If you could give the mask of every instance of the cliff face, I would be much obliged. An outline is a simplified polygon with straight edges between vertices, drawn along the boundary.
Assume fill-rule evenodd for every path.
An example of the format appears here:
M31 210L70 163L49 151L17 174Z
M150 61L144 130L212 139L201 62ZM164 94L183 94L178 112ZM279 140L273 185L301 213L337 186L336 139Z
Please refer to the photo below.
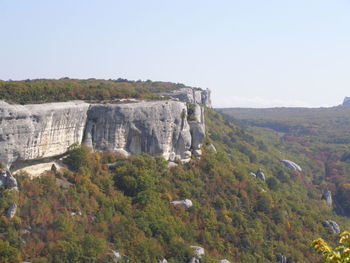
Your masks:
M32 105L10 105L1 101L0 104L0 162L10 165L12 163L16 161L39 159L60 155L66 152L69 146L75 143L80 143L82 140L86 119L86 114L90 104L77 101L61 103L56 103Z
M162 154L164 158L172 160L176 158L185 159L190 157L191 141L190 127L187 121L187 111L186 104L182 102L170 101L161 101L157 102L143 102L127 104L113 104L91 105L88 115L84 143L89 146L94 150L118 152L124 154L138 154L142 152L146 152L155 155Z
M204 90L200 89L192 88L181 88L181 89L173 91L173 92L165 94L166 95L172 98L175 98L181 101L193 103L198 104L202 104L210 108L212 107L211 102L211 93L209 89Z
M73 143L84 143L96 151L105 151L118 152L125 155L147 152L153 155L163 155L166 160L181 159L186 162L190 159L192 152L200 156L200 147L205 135L203 108L196 103L194 114L188 121L186 102L178 101L141 102L124 104L90 104L79 101L30 105L10 105L0 100L0 162L9 166L17 162L32 160L39 160L64 154ZM199 100L203 101L203 96L199 97L192 102ZM195 89L192 94L198 93Z

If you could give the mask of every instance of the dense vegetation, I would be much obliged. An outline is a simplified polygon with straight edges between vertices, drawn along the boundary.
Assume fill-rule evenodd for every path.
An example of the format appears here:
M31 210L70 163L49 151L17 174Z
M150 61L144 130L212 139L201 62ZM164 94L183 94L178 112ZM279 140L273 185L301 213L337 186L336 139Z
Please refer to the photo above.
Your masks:
M267 136L273 129L279 137L281 144L287 150L304 156L304 161L312 166L312 172L314 179L313 184L329 188L335 194L336 200L336 209L339 214L346 215L350 215L350 151L349 149L350 137L349 129L350 125L350 107L346 106L337 106L339 107L315 109L291 108L269 109L226 109L220 110L240 123L247 126L251 132L261 134L258 136ZM265 127L269 129L257 129L253 126Z
M63 78L58 80L50 79L42 79L19 81L0 81L0 100L4 100L8 102L24 104L33 103L55 102L59 101L78 100L98 101L130 98L145 99L158 99L161 97L156 93L167 92L184 87L186 87L182 84L176 84L168 82L153 82L149 80L145 81L131 81L124 79L110 80L88 79L75 79Z
M134 156L126 159L116 154L108 153L92 153L85 147L72 147L65 162L69 165L70 170L59 171L55 169L38 178L31 180L24 174L18 174L20 193L0 190L0 214L4 214L5 210L14 199L19 203L19 212L11 221L4 216L0 217L0 250L3 262L20 262L19 259L32 262L112 262L111 248L127 256L131 262L153 262L164 257L170 262L186 263L193 255L189 245L198 245L207 249L203 262L215 262L226 257L230 262L259 263L276 262L276 254L283 253L288 258L288 262L316 262L318 257L309 246L310 242L320 236L325 236L332 242L336 241L330 231L322 226L322 221L329 219L335 220L344 229L350 229L349 220L334 213L321 198L324 187L317 162L309 160L306 152L298 152L288 140L282 140L274 133L261 129L252 130L238 126L221 115L207 109L206 124L208 135L204 144L214 143L217 153L205 146L203 158L169 169L166 161L159 157L154 158L147 155ZM288 158L302 165L304 173L290 172L280 162L280 158ZM169 201L190 198L194 205L188 209L171 205ZM249 173L260 169L266 174L266 182L253 177Z

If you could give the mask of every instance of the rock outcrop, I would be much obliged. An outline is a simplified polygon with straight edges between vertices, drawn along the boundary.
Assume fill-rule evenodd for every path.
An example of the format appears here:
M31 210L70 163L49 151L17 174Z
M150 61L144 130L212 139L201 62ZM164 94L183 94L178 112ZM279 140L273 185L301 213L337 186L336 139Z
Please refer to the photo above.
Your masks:
M164 94L165 95L172 98L175 98L181 101L188 102L196 104L202 104L206 106L211 108L212 107L211 102L211 93L209 89L204 90L195 88L180 88L182 89L175 90L172 92Z
M185 103L172 101L159 101L157 102L144 102L124 104L109 104L91 105L88 114L86 128L84 136L84 143L96 151L103 151L118 152L126 155L131 154L138 154L142 152L146 152L155 155L163 155L166 160L185 159L189 158L191 147L191 136L190 127L187 121L187 108Z
M226 259L223 259L219 260L219 263L230 263L230 261Z
M194 256L196 256L192 258L189 263L200 263L200 258L201 260L205 253L205 252L204 248L199 246L190 246L193 250L194 252Z
M169 202L175 206L182 206L186 208L189 208L193 206L193 205L192 201L188 199L183 199L185 200L173 201Z
M201 147L205 134L205 129L203 108L198 103L194 105L193 117L189 118L186 102L169 100L169 101L140 102L121 104L90 104L80 101L31 105L11 105L0 100L0 163L6 164L8 168L13 164L19 164L26 161L40 160L63 155L73 143L84 143L95 151L108 151L120 153L124 155L137 154L144 152L154 155L162 155L166 160L173 161L180 158L184 163L190 160L193 152L197 157L201 157ZM194 101L206 102L210 101L209 91L193 90Z
M7 210L6 215L9 219L11 219L15 216L17 209L17 205L14 203L13 202Z
M205 130L204 113L204 109L198 104L194 104L194 110L193 115L189 121L189 123L191 135L192 140L191 141L192 150L195 155L195 156L199 157L203 154L201 149L202 143L205 137Z
M0 100L0 162L10 166L13 162L45 158L60 155L66 152L69 146L75 143L80 143L82 140L88 108L89 104L79 101L31 105L11 105Z
M18 191L18 184L16 179L11 173L8 169L6 172L4 172L0 171L0 187L4 187L6 189L17 191Z
M289 160L281 160L282 163L288 168L293 171L297 171L302 172L302 168L297 164Z
M328 206L332 206L333 202L332 198L332 194L330 190L325 190L323 193L321 200L325 200Z
M338 224L334 221L331 220L327 220L323 222L323 226L326 227L330 228L333 232L335 234L339 234L340 232L340 228Z

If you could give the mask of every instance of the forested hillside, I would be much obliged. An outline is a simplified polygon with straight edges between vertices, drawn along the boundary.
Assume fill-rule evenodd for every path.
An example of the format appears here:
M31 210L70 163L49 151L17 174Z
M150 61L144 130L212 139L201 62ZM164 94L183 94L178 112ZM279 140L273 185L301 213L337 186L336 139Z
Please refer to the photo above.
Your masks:
M8 102L21 104L53 102L73 100L79 100L96 101L120 99L130 98L145 99L158 99L161 97L156 93L166 92L185 87L183 84L176 84L169 82L153 82L149 80L145 81L131 81L124 79L111 80L89 79L75 79L63 78L58 80L52 79L42 79L18 81L0 81L0 99Z
M274 133L260 128L243 128L210 109L206 109L206 123L207 135L201 160L194 159L189 163L169 168L167 162L161 158L140 155L127 158L111 153L92 153L85 147L72 147L65 162L70 170L56 171L54 166L52 171L32 180L24 174L17 174L20 192L1 189L0 214L5 214L5 210L15 199L20 210L12 220L4 216L0 217L0 252L0 261L9 262L27 261L32 262L113 262L112 250L124 255L132 262L156 262L164 257L169 262L187 263L194 255L190 246L201 246L206 250L201 262L217 262L222 258L236 263L275 262L278 254L284 254L289 262L317 262L318 257L310 248L310 242L321 235L331 242L336 239L336 235L322 224L326 220L334 220L344 229L350 229L350 221L345 217L337 215L321 198L327 184L322 181L324 177L317 162L310 159L308 153L284 140ZM303 172L289 170L281 163L280 159L289 159L302 166ZM190 199L194 205L189 208L172 205L170 201ZM265 176L251 176L260 169ZM208 146L212 143L217 151Z

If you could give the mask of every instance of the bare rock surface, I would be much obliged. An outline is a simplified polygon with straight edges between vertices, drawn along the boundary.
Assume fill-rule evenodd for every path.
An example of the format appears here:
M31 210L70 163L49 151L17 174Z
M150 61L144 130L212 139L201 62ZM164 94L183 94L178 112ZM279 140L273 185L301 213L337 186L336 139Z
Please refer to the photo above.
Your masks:
M11 219L15 216L17 209L17 205L14 203L13 202L7 210L6 216L10 219Z
M333 202L332 196L332 192L329 190L325 190L323 193L323 194L321 199L326 201L326 202L328 206L332 206Z
M296 171L302 172L302 168L297 164L296 163L289 160L281 160L281 161L285 166L291 170Z
M211 91L208 89L204 90L195 88L182 88L169 93L164 94L172 98L175 98L181 101L188 102L192 103L203 104L208 107L212 108L211 101Z
M185 200L173 201L170 203L173 204L175 206L182 206L186 208L189 208L193 206L193 205L192 201L188 199L183 199Z
M327 220L323 222L323 226L326 227L330 228L333 232L335 234L339 234L340 232L340 228L338 224L334 221L331 220Z
M200 157L201 153L201 145L205 135L205 129L203 107L195 103L194 115L189 122L186 102L169 100L165 101L140 102L121 104L90 104L80 101L31 105L12 105L0 100L0 162L8 167L25 167L34 162L38 163L51 158L56 158L64 154L73 143L83 143L95 151L107 151L119 153L125 156L145 152L154 155L162 155L166 160L173 161L177 159L187 162L191 160L192 153ZM203 90L195 90L192 94L197 100L202 99Z
M181 159L185 158L185 153L191 149L191 138L190 127L187 121L187 108L185 103L173 101L158 101L156 102L143 102L127 104L111 104L91 105L88 115L85 135L84 136L84 143L96 151L124 152L126 154L138 154L145 152L155 155L163 155L166 160L169 160L171 156Z
M14 161L40 159L46 157L56 156L65 153L70 145L81 142L85 125L86 114L90 104L79 101L30 105L11 105L0 100L0 162L10 166Z

